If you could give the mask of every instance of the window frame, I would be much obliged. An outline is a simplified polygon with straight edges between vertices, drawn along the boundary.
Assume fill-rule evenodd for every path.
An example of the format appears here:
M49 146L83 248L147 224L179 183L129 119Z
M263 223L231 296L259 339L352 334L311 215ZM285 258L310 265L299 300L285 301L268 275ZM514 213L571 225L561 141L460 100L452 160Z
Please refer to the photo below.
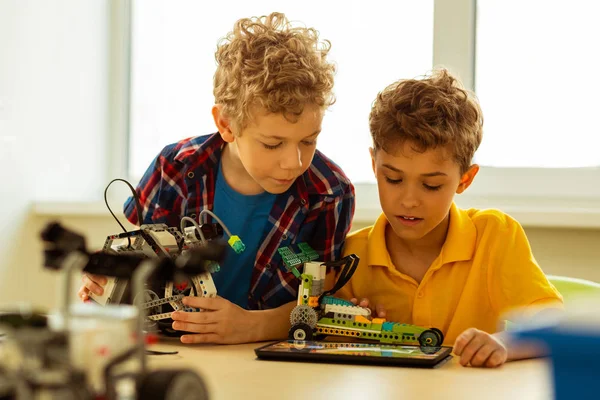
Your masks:
M122 178L134 183L132 180L137 178L129 176L130 128L131 60L131 48L132 0L109 1L110 24L109 31L109 81L110 85L109 92L108 118L109 116L106 147L108 164L105 170L107 183L116 178ZM131 195L130 191L124 184L114 184L107 193L107 199L113 209L118 210L117 205L122 204L124 199Z

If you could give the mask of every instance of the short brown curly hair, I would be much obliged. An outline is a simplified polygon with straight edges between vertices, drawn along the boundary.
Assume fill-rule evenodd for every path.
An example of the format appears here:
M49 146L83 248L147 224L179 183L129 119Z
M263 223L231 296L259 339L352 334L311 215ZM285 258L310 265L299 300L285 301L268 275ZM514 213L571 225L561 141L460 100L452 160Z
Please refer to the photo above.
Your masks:
M215 56L218 65L214 78L214 91L215 103L222 105L224 114L229 117L238 129L244 128L252 118L250 110L253 106L259 106L271 113L282 113L287 120L295 121L303 111L305 105L315 105L323 109L334 103L335 99L332 92L335 68L326 58L331 46L328 40L320 42L318 32L313 28L293 27L283 13L272 13L267 16L240 19L235 23L233 31L220 40Z
M375 150L382 149L387 152L393 152L408 141L416 151L423 152L429 149L444 147L451 149L453 158L459 165L462 173L466 172L470 166L474 155L482 140L483 115L477 99L473 93L464 89L461 83L444 68L436 70L421 79L400 80L388 86L378 94L373 104L369 119L371 133Z

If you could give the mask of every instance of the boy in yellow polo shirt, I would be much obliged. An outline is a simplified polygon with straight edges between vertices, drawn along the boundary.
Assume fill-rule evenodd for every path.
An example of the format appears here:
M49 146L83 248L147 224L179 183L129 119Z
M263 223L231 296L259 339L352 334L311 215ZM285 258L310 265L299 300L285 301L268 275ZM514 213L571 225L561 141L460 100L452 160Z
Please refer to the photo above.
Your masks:
M542 308L562 308L562 297L547 279L533 257L527 238L520 224L509 216L497 210L461 210L454 204L453 198L467 189L477 174L479 167L470 163L482 137L482 113L475 97L462 88L461 84L445 70L439 70L422 80L405 80L393 83L378 94L370 115L370 129L373 140L372 165L377 181L380 201L383 212L374 225L354 233L346 239L344 255L353 253L359 256L360 263L351 280L336 295L369 307L369 301L375 313L390 320L441 329L445 336L445 345L452 345L462 365L495 367L509 360L541 355L539 348L512 345L502 332L501 318L506 312L525 309L533 311Z

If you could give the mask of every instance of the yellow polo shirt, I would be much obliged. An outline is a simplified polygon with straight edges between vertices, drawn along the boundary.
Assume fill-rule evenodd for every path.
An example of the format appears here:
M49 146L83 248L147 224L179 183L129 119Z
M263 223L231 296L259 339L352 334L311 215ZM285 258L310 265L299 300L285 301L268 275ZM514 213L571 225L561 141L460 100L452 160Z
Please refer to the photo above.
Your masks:
M353 233L346 238L344 255L355 253L361 260L351 280L334 295L345 299L358 298L368 298L372 305L382 304L387 313L386 317L388 321L408 323L424 327L436 327L445 334L444 344L453 345L457 336L467 329L473 327L491 333L504 329L502 317L505 312L525 306L548 307L562 307L562 296L548 280L533 257L527 238L520 224L509 216L497 210L462 210L452 203L447 237L440 253L428 270L420 283L395 268L386 247L385 232L388 221L383 213L374 225Z

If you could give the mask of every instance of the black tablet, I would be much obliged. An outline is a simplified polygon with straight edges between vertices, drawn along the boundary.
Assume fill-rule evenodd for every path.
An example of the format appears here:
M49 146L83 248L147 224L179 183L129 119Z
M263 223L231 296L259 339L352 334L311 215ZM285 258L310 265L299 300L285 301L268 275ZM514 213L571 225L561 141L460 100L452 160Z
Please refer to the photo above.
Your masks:
M357 343L318 341L304 341L286 340L272 343L254 350L259 359L272 360L302 361L334 363L384 365L419 367L434 367L452 358L451 353L453 347L425 347L405 345L373 343Z

